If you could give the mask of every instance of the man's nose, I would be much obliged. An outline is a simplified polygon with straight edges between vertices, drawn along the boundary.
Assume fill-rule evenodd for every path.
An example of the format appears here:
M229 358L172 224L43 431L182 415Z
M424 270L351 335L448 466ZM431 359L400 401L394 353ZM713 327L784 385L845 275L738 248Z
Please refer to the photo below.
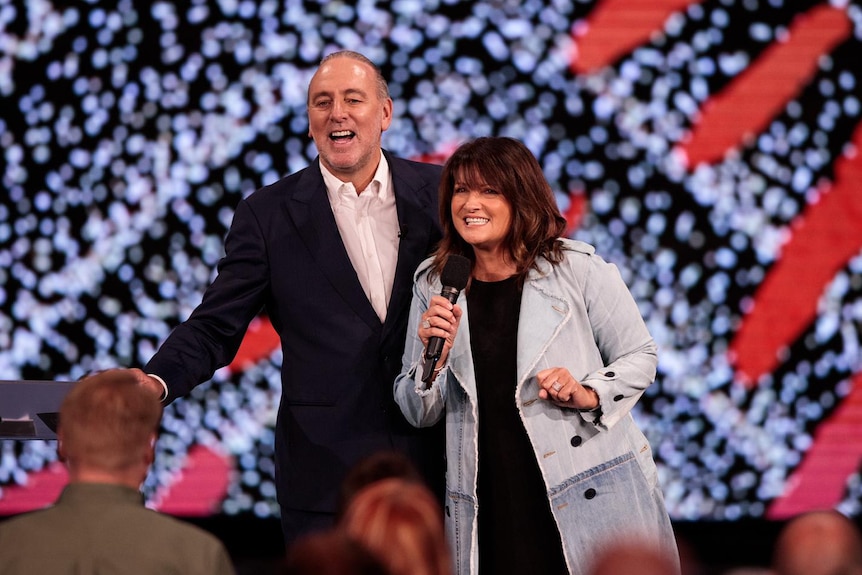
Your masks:
M344 103L338 101L334 101L331 108L331 117L337 119L342 118L346 116L346 107Z

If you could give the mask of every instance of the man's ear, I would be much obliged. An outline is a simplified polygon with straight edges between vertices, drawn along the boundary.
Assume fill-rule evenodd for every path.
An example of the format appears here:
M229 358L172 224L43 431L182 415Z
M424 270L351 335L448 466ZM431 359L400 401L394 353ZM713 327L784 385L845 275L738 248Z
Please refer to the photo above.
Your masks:
M155 445L157 438L156 434L152 434L149 439L148 446L145 453L146 463L148 467L154 463L155 455Z
M57 434L58 438L58 443L57 448L59 460L63 462L66 461L66 455L65 451L62 431L58 430Z
M390 126L392 122L393 116L393 103L390 97L384 102L383 109L383 113L381 127L381 131L386 131Z

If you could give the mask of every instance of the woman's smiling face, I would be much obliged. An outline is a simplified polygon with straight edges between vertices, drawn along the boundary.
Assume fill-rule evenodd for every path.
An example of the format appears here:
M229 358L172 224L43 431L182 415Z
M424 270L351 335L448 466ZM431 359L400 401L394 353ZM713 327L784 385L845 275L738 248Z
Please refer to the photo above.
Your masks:
M512 225L512 207L510 202L501 191L481 180L469 182L460 177L455 181L451 204L451 213L455 229L459 235L477 251L496 252L503 249Z

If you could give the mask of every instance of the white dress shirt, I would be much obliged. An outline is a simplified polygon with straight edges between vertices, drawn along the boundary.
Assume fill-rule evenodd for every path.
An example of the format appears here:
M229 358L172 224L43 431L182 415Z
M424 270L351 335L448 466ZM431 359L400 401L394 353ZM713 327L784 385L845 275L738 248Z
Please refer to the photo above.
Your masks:
M390 170L385 157L381 154L379 165L371 182L366 189L358 192L352 183L342 182L320 163L320 167L332 209L343 243L365 293L381 321L385 320L393 285L399 246L399 226Z

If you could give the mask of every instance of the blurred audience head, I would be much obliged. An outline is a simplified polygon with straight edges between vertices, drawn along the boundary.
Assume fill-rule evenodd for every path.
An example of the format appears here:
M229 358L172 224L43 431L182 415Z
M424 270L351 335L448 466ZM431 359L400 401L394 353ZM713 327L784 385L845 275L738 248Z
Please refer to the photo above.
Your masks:
M391 575L379 559L360 543L340 531L332 530L312 533L299 538L289 548L280 575Z
M399 478L410 481L423 482L422 477L411 461L402 453L395 451L385 451L376 453L361 460L352 468L342 483L337 504L337 516L341 517L350 501L360 490L377 481L389 478Z
M665 575L679 573L679 568L676 561L670 558L664 553L653 545L643 542L626 540L615 543L602 549L597 555L589 571L590 575Z
M71 481L89 481L122 483L138 488L154 459L154 446L162 413L162 406L154 395L138 383L129 370L113 369L85 377L74 385L61 404L58 428L58 450L68 466Z
M862 575L862 538L859 527L850 519L835 510L823 510L804 513L790 520L779 534L774 550L772 565L776 575Z
M451 558L445 538L443 519L440 505L427 487L419 482L397 478L390 478L376 481L360 490L350 501L339 524L343 531L364 545L382 561L393 575L450 575L452 571Z

